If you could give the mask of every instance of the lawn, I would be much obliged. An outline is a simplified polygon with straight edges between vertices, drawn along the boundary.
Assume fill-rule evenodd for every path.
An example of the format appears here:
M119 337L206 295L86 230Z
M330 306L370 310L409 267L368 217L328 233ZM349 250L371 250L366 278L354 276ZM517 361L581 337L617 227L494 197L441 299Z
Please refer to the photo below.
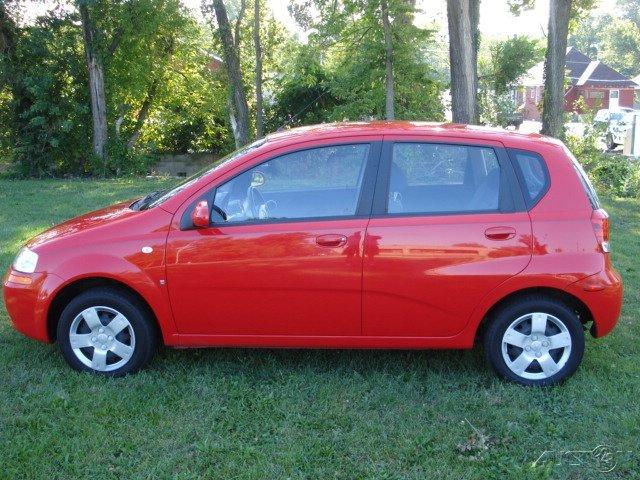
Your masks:
M528 389L500 381L486 368L480 351L324 351L223 349L193 350L163 349L145 372L122 379L106 379L70 371L53 345L44 345L23 337L12 329L3 305L0 309L0 478L99 478L104 479L171 478L416 478L496 478L508 473L510 478L629 478L640 474L640 399L639 337L640 295L640 200L606 199L606 206L613 218L613 258L626 283L623 315L612 335L597 341L588 336L584 362L578 372L562 386L546 389ZM68 217L158 188L159 181L140 179L100 181L0 181L0 269L5 270L22 243L37 232ZM579 456L580 465L571 465L563 450L590 450L602 444L614 452L608 465L592 455ZM600 473L603 466L615 466L610 473ZM553 451L534 463L546 451Z

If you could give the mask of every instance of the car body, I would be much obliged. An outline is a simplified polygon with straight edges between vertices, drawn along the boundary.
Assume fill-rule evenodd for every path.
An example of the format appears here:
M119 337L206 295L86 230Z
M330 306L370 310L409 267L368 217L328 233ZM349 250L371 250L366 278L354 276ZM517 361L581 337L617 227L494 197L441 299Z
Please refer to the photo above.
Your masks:
M601 125L605 127L613 120L619 120L626 113L632 112L634 109L627 107L621 107L612 110L608 109L602 109L597 111L593 119L594 125Z
M111 356L111 341L131 357L139 346L153 345L158 335L164 345L176 347L222 346L320 348L471 348L480 334L508 313L530 304L521 317L530 330L526 338L511 328L510 332L542 356L544 349L533 333L534 322L549 314L541 333L568 331L589 324L595 338L609 334L619 317L622 294L621 278L612 266L608 250L608 218L580 166L561 142L543 136L461 125L412 122L364 122L305 127L274 134L239 151L172 190L108 207L62 223L30 240L8 272L3 286L6 306L16 330L43 342L59 341L66 358L75 368L116 375L139 369L151 353L119 367L120 356ZM490 362L503 376L524 384L553 384L574 371L581 358L580 338L575 337L566 370L556 375L531 371L516 376ZM498 341L494 354L510 363L508 343ZM91 368L98 352L103 356L99 368ZM490 351L493 340L485 335L485 348ZM508 326L496 334L504 341Z
M633 128L634 116L640 115L640 111L629 110L627 111L621 112L614 117L612 117L607 126L605 134L605 141L608 149L613 151L617 146L625 144L628 132Z

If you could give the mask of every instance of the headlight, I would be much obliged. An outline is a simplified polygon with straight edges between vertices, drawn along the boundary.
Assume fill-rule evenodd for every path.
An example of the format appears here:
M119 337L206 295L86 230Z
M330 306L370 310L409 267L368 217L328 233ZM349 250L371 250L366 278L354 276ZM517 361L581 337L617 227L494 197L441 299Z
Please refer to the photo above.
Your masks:
M31 273L35 272L38 260L38 254L32 251L26 247L23 247L18 254L13 263L13 269L20 272L25 273Z

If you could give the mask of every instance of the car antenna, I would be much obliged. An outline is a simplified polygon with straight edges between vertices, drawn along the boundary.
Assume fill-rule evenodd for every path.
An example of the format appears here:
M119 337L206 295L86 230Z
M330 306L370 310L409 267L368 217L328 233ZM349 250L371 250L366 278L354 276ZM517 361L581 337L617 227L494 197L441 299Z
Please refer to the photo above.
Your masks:
M322 92L311 101L305 105L295 114L283 123L275 132L280 132L284 130L289 125L296 120L298 116L307 110L311 105L315 103L329 91L327 90Z

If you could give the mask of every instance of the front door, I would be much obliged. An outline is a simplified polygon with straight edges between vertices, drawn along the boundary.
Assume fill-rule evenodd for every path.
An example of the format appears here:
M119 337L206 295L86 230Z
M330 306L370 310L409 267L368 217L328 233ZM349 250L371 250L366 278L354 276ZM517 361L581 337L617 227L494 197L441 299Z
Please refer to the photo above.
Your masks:
M379 141L323 146L296 151L270 158L220 183L211 194L214 203L211 227L170 231L167 249L167 281L173 311L180 334L201 335L264 335L337 336L361 334L361 294L363 241L368 220L380 146Z
M616 111L619 107L619 90L610 90L609 97L609 110Z
M516 212L514 196L509 184L515 177L500 145L481 146L438 143L429 140L405 139L385 144L381 165L383 193L377 188L373 215L366 233L364 255L363 301L364 335L381 336L430 337L454 336L462 330L481 299L494 288L526 267L531 255L531 225L527 212Z

